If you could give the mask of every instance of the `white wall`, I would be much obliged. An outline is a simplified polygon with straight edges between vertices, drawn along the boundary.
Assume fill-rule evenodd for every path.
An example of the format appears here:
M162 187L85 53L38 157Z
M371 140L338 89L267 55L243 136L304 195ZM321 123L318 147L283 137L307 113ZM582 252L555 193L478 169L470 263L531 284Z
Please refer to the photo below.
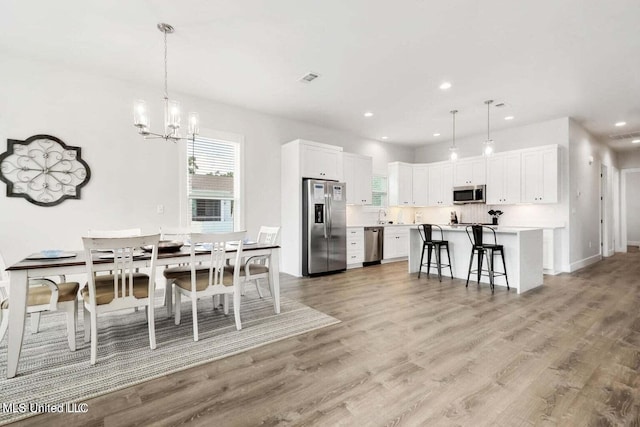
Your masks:
M626 232L627 244L630 245L640 246L640 193L638 190L640 187L640 172L631 172L626 174L625 178L626 182L626 209L625 213L626 217Z
M0 145L4 152L6 139L25 139L36 134L49 134L60 138L68 145L82 147L82 157L89 164L92 174L91 181L82 189L82 200L68 200L55 207L38 207L22 199L0 196L0 250L9 264L29 254L47 248L78 249L82 246L80 238L88 229L142 227L144 232L154 232L161 226L175 226L179 224L179 196L178 157L184 145L161 141L143 141L132 125L132 104L134 99L146 99L150 109L157 114L151 117L153 129L161 124L162 88L105 77L66 68L64 66L15 57L2 53L3 62L0 68L0 98ZM386 162L412 159L414 150L356 137L344 132L289 120L182 94L171 95L181 101L184 111L199 111L203 128L218 130L243 135L245 143L245 228L254 236L260 225L277 225L280 221L280 144L300 138L343 146L348 151L374 156L374 168L386 168ZM166 210L161 216L155 212L157 204L163 204Z
M621 151L617 153L617 162L619 169L640 168L640 147L636 150L631 150Z

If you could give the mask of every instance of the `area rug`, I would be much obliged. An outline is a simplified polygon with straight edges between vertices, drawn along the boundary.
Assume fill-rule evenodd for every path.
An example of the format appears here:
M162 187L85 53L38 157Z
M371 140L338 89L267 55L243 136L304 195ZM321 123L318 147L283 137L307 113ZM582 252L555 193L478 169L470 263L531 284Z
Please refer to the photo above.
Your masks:
M68 349L64 313L43 313L39 333L31 335L28 318L17 377L6 380L7 338L0 343L0 426L35 414L31 410L55 410L64 405L63 410L83 411L84 407L80 405L88 399L182 370L186 369L340 322L332 317L295 301L281 297L281 314L274 314L271 297L259 298L256 292L248 290L241 307L242 330L236 331L232 309L226 317L220 309L213 310L212 298L207 298L198 302L199 341L193 341L190 303L183 303L181 325L177 326L167 316L164 307L156 307L156 350L150 350L144 310L118 315L102 316L98 318L98 361L93 367L90 363L90 346L83 341L84 331L80 316L76 338L78 349L73 353Z

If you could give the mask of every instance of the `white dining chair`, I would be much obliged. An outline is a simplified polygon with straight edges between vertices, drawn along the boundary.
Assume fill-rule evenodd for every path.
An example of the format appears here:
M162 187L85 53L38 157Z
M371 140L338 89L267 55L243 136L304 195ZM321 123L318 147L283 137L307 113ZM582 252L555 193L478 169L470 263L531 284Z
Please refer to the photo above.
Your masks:
M194 341L198 341L198 324L197 299L210 296L214 299L214 309L216 306L216 297L223 296L224 302L224 313L228 315L229 301L229 296L233 296L233 304L236 329L240 330L242 326L240 316L241 291L240 268L234 268L232 273L225 269L230 243L234 243L235 255L233 257L235 266L239 266L242 254L243 240L246 235L245 231L227 233L211 234L191 233L190 238L190 265L169 268L164 271L164 276L173 281L174 287L175 313L175 324L179 326L181 319L181 297L185 296L191 300L193 325L193 335ZM197 263L195 256L201 247L211 252L207 262Z
M161 240L171 240L180 241L184 243L189 243L190 235L193 231L189 228L185 227L161 227L160 231L161 235ZM171 317L173 310L173 280L165 277L165 300L164 300L167 311L167 316ZM187 263L181 263L177 266L187 265Z
M159 234L111 238L89 237L82 237L84 248L88 281L82 292L84 310L85 342L91 341L91 364L95 364L97 359L97 318L98 314L143 306L147 309L150 349L156 349L155 330L154 301L155 289L155 270L157 257L158 243L160 238ZM136 272L133 261L135 255L134 251L143 246L152 246L149 275ZM112 274L104 275L95 274L102 270L100 264L93 264L93 256L104 256L105 251L111 252L113 257L113 265Z
M264 279L269 280L269 268L270 256L267 255L251 256L244 260L240 274L243 280L242 287L242 295L245 295L245 286L247 282L253 282L261 299L263 297L260 285L260 280ZM257 238L257 243L268 244L277 244L280 231L280 227L261 226ZM272 296L273 294L273 284L269 282L269 289Z
M66 282L64 276L60 276L61 282L57 283L47 278L30 278L27 300L27 312L31 317L31 333L38 333L40 321L40 314L44 312L61 311L66 312L68 344L71 351L76 351L77 294L79 289L79 282ZM9 279L3 257L0 253L0 342L8 330L8 322L10 305L9 292Z

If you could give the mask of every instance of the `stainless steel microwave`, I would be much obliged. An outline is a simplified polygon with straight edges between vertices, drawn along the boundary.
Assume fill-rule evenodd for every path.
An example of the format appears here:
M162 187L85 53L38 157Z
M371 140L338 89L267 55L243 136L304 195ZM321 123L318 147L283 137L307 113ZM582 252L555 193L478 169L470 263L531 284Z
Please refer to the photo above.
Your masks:
M486 185L478 185L476 186L462 186L453 188L453 203L456 204L483 203L485 203L486 189Z

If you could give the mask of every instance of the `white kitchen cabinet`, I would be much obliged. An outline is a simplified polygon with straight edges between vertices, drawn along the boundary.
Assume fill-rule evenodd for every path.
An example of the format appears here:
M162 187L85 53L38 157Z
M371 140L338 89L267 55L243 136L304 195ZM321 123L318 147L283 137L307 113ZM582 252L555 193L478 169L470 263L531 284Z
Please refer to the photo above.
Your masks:
M343 179L347 186L347 203L357 205L370 205L372 202L372 164L373 162L372 157L349 153L343 153Z
M451 163L447 162L437 163L429 165L428 172L428 206L448 206L452 204L453 170Z
M397 258L407 257L409 250L409 226L387 226L384 230L384 236L383 259L386 260Z
M522 151L521 158L521 202L526 203L557 203L558 199L558 148L556 144L552 146L546 146Z
M474 157L472 158L460 159L454 163L454 172L453 185L456 186L483 185L487 183L486 172L486 157Z
M301 167L302 177L307 178L325 179L341 181L343 169L342 162L342 147L335 146L308 141L298 140L300 145Z
M428 184L429 172L428 174L429 166L425 164L414 164L412 167L412 205L420 207L424 206L428 206L428 198L429 188Z
M518 151L495 154L487 160L486 203L491 205L510 204L515 204L520 203L521 197L521 153Z
M388 164L388 198L390 206L412 206L413 204L412 177L413 173L412 165L410 164L399 162L394 162Z
M349 227L347 230L347 262L348 268L353 265L358 266L364 262L364 227Z

